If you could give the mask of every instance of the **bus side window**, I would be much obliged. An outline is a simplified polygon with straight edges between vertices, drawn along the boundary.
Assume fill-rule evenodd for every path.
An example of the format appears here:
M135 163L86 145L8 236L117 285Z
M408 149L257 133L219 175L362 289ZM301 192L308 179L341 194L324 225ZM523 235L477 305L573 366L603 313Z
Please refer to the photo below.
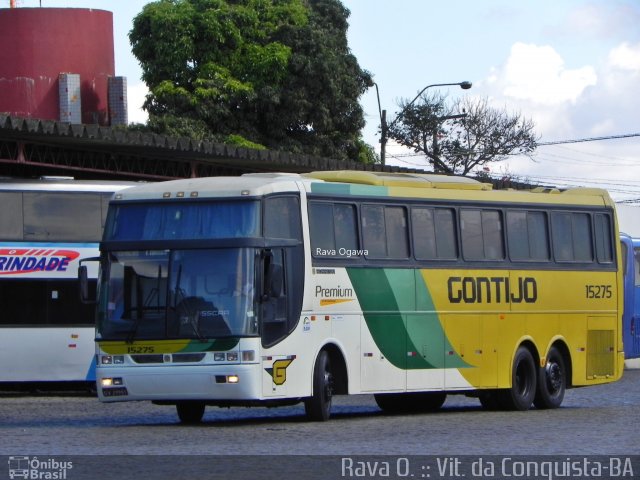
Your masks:
M356 221L357 215L355 205L344 203L310 202L309 209L310 238L313 257L344 257L339 249L353 250L358 249L358 233Z
M508 247L510 258L515 261L549 261L549 248L547 218L545 212L510 210L506 213L507 225Z
M408 224L405 206L362 205L362 226L363 248L368 251L367 257L374 258L406 259L409 255L408 232Z
M504 259L504 247L502 222L501 213L495 210L480 210L462 209L460 213L460 218L463 252L465 260L500 260Z
M50 241L54 239L66 241L99 241L102 237L102 216L95 213L101 211L101 198L99 194L86 193L32 192L25 192L23 196L24 220L24 230L25 240L38 241Z
M609 215L599 214L594 215L594 221L597 259L601 263L611 263L613 259L611 236L611 221Z
M2 215L0 215L0 229L3 241L12 240L23 240L23 196L22 192L0 192L0 204L3 208Z
M382 258L386 256L386 235L384 221L384 211L382 206L364 205L361 210L362 214L362 227L363 245L364 249L368 251L368 256L374 258Z
M279 238L296 239L301 240L302 236L301 231L301 224L299 200L296 196L278 196L265 198L264 221L264 236L270 238Z
M553 246L556 261L563 262L593 262L593 248L590 216L586 213L568 212L554 212L552 215L552 228Z

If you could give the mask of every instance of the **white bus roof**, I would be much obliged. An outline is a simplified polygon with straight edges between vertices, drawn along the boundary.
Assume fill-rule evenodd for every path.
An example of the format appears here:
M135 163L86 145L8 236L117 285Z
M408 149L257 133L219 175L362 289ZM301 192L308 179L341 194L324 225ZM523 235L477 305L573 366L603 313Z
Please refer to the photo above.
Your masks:
M59 191L63 192L67 191L88 192L103 192L107 193L121 190L125 188L141 185L141 183L132 181L85 180L77 180L66 177L43 177L38 179L0 178L0 191Z

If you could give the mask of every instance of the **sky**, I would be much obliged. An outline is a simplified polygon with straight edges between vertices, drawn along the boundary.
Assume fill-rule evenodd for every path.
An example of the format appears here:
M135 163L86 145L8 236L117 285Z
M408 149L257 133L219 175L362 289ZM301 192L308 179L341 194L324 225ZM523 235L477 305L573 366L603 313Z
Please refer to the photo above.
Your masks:
M488 100L490 107L531 119L541 143L640 134L640 0L446 0L341 0L350 11L348 38L350 48L362 68L371 72L379 89L381 109L386 109L389 121L398 113L400 100L410 100L427 85L468 81L474 84L469 91L457 87L433 87L427 92L446 94L452 101L462 96ZM623 138L539 146L532 158L514 157L492 165L490 175L560 187L582 186L607 188L616 202L640 201L640 135ZM63 7L104 9L113 12L116 74L128 77L129 122L144 122L147 115L140 109L146 92L138 62L132 54L128 38L133 19L148 1L136 0L18 0L18 7ZM364 140L379 151L379 112L376 90L372 88L360 98L367 124L363 132ZM430 170L425 158L391 142L387 146L387 164ZM0 0L0 7L7 8L10 0Z

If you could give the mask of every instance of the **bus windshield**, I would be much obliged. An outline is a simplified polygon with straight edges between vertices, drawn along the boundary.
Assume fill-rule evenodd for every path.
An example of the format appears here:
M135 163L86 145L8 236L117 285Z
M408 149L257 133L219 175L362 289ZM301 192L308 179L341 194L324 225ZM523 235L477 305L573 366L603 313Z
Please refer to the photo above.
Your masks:
M102 339L123 340L179 338L207 339L234 336L254 336L258 334L257 320L255 314L255 250L244 248L223 248L206 250L154 250L109 252L109 266L103 273L100 295L98 321L98 337Z
M205 201L179 202L164 204L144 203L112 205L105 232L104 240L110 241L175 240L250 237L260 236L260 202L253 200L235 200L221 201Z

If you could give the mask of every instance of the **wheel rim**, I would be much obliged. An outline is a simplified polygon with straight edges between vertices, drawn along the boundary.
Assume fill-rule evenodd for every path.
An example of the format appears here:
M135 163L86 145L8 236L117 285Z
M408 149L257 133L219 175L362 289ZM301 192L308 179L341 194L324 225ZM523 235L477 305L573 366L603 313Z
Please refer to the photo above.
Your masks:
M562 370L560 366L557 362L550 362L546 364L545 372L546 380L548 389L550 394L556 394L562 389L563 381L563 375Z

